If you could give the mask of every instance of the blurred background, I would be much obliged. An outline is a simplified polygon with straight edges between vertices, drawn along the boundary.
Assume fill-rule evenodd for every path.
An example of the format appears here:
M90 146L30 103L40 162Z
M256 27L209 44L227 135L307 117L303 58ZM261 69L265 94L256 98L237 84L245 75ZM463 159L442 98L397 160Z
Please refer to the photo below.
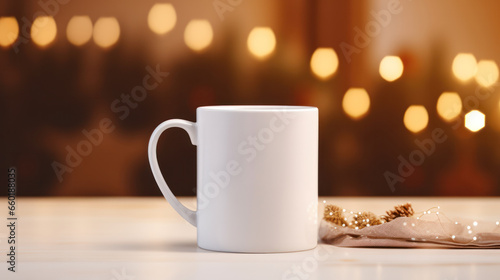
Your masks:
M72 196L89 195L161 195L152 177L147 158L147 142L152 131L162 121L175 117L195 121L195 110L198 106L222 104L268 104L317 106L320 112L319 195L416 195L483 196L500 195L500 100L498 83L500 55L499 1L431 0L348 1L312 0L271 1L257 0L144 1L121 0L20 0L0 2L0 93L1 163L4 170L15 165L18 176L18 194L27 196L50 195ZM159 144L159 161L167 181L176 195L195 195L196 151L185 132L175 129L165 132Z

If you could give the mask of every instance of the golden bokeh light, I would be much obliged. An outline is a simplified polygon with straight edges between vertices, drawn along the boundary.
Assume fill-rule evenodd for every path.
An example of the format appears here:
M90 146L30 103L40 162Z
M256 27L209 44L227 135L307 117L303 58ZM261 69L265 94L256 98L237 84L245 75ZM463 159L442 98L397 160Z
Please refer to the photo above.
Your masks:
M120 36L120 27L118 22L115 17L100 17L96 22L94 26L93 35L94 42L99 46L103 48L108 48L115 44L118 40Z
M473 110L471 111L465 115L465 120L464 124L466 128L473 132L476 132L484 128L485 124L485 115L481 112L477 110Z
M68 23L66 31L67 38L70 43L76 46L81 46L85 44L90 40L92 36L93 28L91 20L89 16L73 16Z
M30 34L32 39L35 44L41 47L44 47L48 45L53 42L56 37L57 33L57 28L56 23L53 17L47 16L39 16L34 20L32 25Z
M19 33L19 26L17 21L15 17L0 17L0 46L3 47L7 47L11 45L17 40Z
M402 60L397 56L386 56L381 60L380 64L379 69L380 76L387 81L391 82L396 80L402 76L404 68Z
M276 40L275 35L272 29L268 27L255 27L250 31L247 41L247 46L249 50L252 55L259 59L264 59L271 55L274 51L276 46Z
M319 78L324 80L330 78L337 70L339 62L338 57L335 51L331 48L317 48L311 58L310 65L312 72Z
M437 111L440 117L449 122L453 120L459 116L462 110L462 102L460 96L455 92L443 92L438 99L437 104Z
M364 88L350 88L345 94L342 101L342 106L344 111L347 115L353 119L359 119L363 117L368 111L370 106L370 98L367 92Z
M424 106L418 105L412 105L407 108L407 109L404 115L404 119L403 119L405 127L410 131L414 133L417 133L421 131L427 127L429 119L427 111Z
M477 63L476 59L474 55L470 53L458 53L454 59L452 65L452 72L456 78L462 81L466 81L472 78L476 75L477 69Z
M213 33L211 24L206 20L191 20L186 27L184 33L184 40L187 46L192 50L196 52L200 52L204 50L212 43L213 37Z
M499 75L499 69L495 61L491 60L480 60L477 64L477 72L475 76L475 79L478 84L484 87L489 87L493 85L498 81Z
M165 34L170 31L174 28L177 20L177 17L175 9L172 4L168 3L158 3L153 6L149 12L148 17L148 26L154 33L159 34Z

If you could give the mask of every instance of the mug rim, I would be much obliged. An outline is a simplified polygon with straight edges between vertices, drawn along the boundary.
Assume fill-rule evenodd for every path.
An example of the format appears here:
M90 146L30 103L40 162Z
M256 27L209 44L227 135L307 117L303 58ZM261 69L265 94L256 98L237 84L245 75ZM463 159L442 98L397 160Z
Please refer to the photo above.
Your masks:
M255 112L278 111L303 111L318 110L318 107L308 106L284 105L212 105L210 106L202 106L197 108L197 110L201 109L206 110L222 111L245 112Z

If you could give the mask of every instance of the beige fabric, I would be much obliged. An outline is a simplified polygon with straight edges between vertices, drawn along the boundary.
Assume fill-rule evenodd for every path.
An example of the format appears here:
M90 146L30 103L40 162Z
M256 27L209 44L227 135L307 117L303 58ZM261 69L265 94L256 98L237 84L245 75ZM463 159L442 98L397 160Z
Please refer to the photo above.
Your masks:
M339 226L323 220L321 222L319 232L319 237L322 242L343 247L390 247L413 248L500 248L500 227L496 221L491 221L453 220L443 219L437 216L430 218L414 218L400 217L390 222L357 230L351 228Z

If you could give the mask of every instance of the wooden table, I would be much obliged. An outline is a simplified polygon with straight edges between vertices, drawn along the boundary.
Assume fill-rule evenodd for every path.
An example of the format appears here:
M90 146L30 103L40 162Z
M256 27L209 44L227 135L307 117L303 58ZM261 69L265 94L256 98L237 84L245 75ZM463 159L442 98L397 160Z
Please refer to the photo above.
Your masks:
M101 279L105 280L198 279L415 279L500 279L500 250L397 249L341 248L328 245L320 245L314 250L293 253L271 254L236 254L205 251L196 246L196 229L179 217L163 198L17 198L17 238L18 244L16 273L9 272L5 260L0 267L0 279ZM500 220L500 198L401 198L397 197L383 198L331 198L320 198L320 214L324 200L354 210L370 210L379 215L397 203L412 201L415 209L423 211L434 206L441 206L441 211L449 215L496 220ZM0 244L2 260L7 256L7 232L5 224L0 230ZM0 202L0 216L7 225L7 199L3 197ZM195 206L194 198L183 198L183 203L194 210Z

